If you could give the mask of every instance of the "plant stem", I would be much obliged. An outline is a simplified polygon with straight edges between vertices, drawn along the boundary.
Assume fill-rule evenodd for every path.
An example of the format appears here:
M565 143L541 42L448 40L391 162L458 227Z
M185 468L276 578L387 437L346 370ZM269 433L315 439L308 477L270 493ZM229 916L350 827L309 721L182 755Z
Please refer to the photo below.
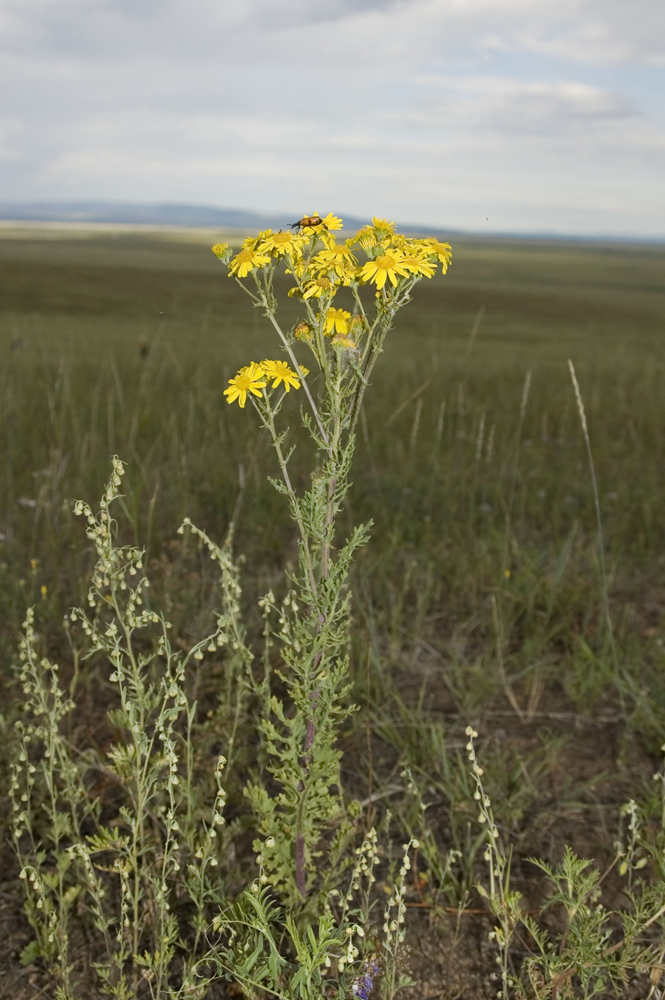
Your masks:
M585 443L594 500L597 534L597 544L603 609L607 634L610 646L618 693L621 705L625 710L625 704L621 681L621 673L618 658L609 601L608 585L604 549L605 549L598 489L584 405L573 362L569 358L568 365L574 391Z

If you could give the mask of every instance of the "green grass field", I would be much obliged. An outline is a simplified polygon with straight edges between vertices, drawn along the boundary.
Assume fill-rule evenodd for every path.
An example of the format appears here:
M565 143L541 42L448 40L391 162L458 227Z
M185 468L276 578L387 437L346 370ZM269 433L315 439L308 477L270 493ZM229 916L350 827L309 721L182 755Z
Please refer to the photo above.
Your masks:
M637 800L646 830L660 831L660 790L652 780L665 730L664 642L665 564L665 253L660 246L459 239L448 276L420 284L392 334L368 394L347 507L348 525L373 518L373 536L354 569L354 697L361 707L345 730L343 771L349 790L378 816L390 805L395 836L417 828L420 807L401 775L405 763L420 789L431 831L411 893L411 966L420 996L494 997L483 903L472 887L479 875L478 827L460 752L467 724L475 725L497 823L514 850L513 881L535 906L543 890L527 857L559 861L565 842L601 867L611 862L623 802ZM259 635L256 599L270 587L283 588L283 571L295 559L295 538L281 498L269 484L274 459L251 411L227 406L221 392L240 364L276 353L268 326L210 252L207 234L89 234L16 230L0 233L0 450L0 649L7 741L16 713L11 667L26 606L33 603L45 649L71 673L72 658L61 628L62 615L83 600L93 559L81 523L71 515L74 499L96 502L115 452L128 464L121 535L146 547L155 590L184 649L217 604L214 580L196 552L175 533L185 515L221 542L233 512L237 511L236 554L242 554L247 619ZM583 397L598 485L612 634L606 621L592 481L567 360L574 363ZM90 667L80 680L87 693L80 731L103 732L103 700ZM299 425L296 400L290 400L299 486L306 485L311 456ZM28 941L17 893L8 887L7 906L16 919L14 953ZM16 1000L31 996L14 955L5 962ZM15 861L7 848L2 877L6 887L15 886ZM213 702L215 673L202 683L201 704ZM442 859L451 848L461 854L444 879ZM297 318L299 305L285 296L287 326ZM623 888L611 877L607 884L616 906Z

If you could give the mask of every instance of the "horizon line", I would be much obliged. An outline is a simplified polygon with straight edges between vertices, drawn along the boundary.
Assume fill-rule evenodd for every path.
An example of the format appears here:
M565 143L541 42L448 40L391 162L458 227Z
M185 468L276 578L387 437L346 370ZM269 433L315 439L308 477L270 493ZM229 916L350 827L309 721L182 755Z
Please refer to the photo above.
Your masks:
M73 228L101 226L105 228L127 227L131 230L204 230L221 228L243 232L256 225L289 226L287 213L223 207L218 205L168 201L150 202L101 199L53 199L0 201L0 226L4 229L12 225L23 224L30 228L42 225L51 228L58 225ZM556 241L664 244L665 234L644 234L615 231L605 233L596 231L585 233L536 229L530 230L516 229L473 230L434 224L423 225L411 222L398 224L401 231L430 234L444 232L457 237L477 239L488 238L552 240ZM350 225L344 224L344 229L352 229L367 223L356 214L346 215ZM172 214L193 216L188 220L158 216ZM207 213L230 217L203 221ZM111 213L118 212L118 218L104 217L105 210ZM133 214L151 216L142 219L126 217ZM86 214L86 218L72 216Z

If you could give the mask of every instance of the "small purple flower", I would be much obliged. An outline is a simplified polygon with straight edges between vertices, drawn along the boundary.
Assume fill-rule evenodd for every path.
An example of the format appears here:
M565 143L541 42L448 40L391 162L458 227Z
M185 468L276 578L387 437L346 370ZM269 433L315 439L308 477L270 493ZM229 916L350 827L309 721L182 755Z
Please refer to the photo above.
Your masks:
M372 958L365 960L362 974L354 980L351 988L353 995L363 1000L369 1000L370 994L373 988L374 979L379 973L380 969L376 961Z

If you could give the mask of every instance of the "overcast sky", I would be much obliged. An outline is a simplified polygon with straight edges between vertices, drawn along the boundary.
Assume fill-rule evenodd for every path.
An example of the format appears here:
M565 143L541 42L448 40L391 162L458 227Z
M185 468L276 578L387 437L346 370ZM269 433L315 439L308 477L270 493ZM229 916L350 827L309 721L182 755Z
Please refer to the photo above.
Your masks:
M303 214L314 211L387 216L400 221L474 230L665 236L665 0L0 0L0 200L97 199L182 202Z

